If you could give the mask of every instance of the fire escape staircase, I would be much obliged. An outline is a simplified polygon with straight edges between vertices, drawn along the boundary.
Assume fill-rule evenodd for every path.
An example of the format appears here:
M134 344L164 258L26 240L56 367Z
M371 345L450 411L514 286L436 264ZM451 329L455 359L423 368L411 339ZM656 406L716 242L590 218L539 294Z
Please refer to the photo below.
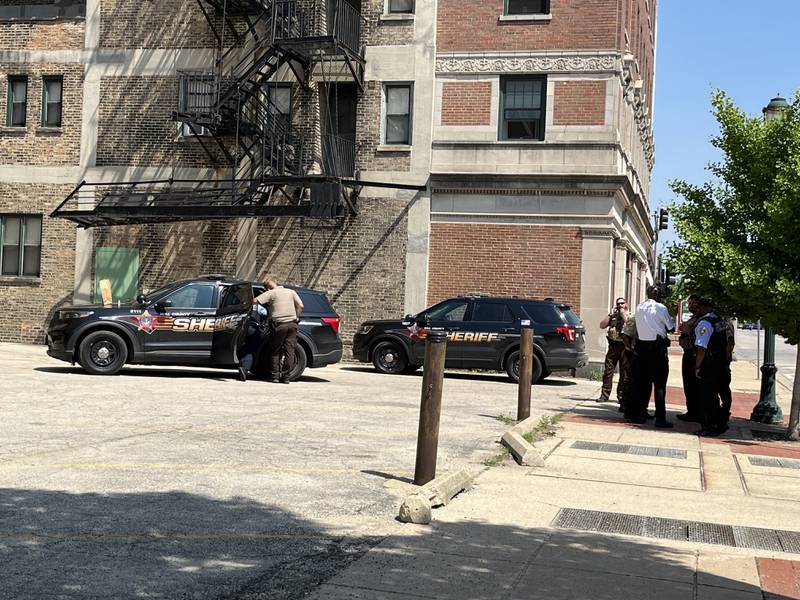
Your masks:
M181 73L181 83L186 101L171 117L190 131L215 165L231 172L228 179L140 181L114 184L81 182L50 216L68 219L84 227L227 218L300 216L330 219L357 212L357 195L363 185L355 171L355 143L331 136L317 144L295 131L281 115L265 90L282 65L287 65L301 84L306 86L315 61L343 60L356 82L363 90L364 59L359 45L362 16L345 0L338 0L332 19L323 18L296 0L196 0L220 45L213 73ZM425 187L369 181L376 187L423 189ZM326 146L315 169L314 164L319 144Z

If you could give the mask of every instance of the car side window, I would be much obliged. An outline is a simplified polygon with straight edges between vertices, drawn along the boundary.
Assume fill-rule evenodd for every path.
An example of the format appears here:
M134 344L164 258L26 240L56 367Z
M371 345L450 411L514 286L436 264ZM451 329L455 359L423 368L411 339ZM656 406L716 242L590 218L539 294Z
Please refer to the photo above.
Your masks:
M224 287L222 293L223 297L220 305L222 309L229 309L250 306L253 300L251 287L248 285L234 285Z
M471 321L492 322L501 322L505 323L514 321L511 312L507 304L498 302L475 301L472 314Z
M536 323L545 324L560 324L564 322L561 312L552 304L540 304L526 303L523 307L528 316Z
M216 309L216 286L208 284L189 284L165 297L164 300L171 300L171 308L188 309Z
M426 311L425 318L430 321L463 321L465 317L468 305L468 301L456 301L448 302L437 307L430 311Z

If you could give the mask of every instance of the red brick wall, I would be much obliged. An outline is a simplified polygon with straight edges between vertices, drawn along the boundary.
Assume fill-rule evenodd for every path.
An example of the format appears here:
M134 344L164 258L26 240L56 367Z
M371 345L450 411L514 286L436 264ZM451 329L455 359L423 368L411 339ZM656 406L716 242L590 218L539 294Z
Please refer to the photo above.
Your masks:
M620 17L620 47L633 54L638 62L638 69L635 73L635 77L644 80L644 90L647 95L647 104L652 108L652 100L654 65L654 52L655 29L657 9L656 0L621 0L622 13Z
M504 0L439 0L437 22L437 47L440 52L492 50L575 49L600 49L617 48L619 43L618 0L551 0L552 21L500 21Z
M553 118L554 125L603 125L605 120L605 105L606 81L555 81L554 113Z
M491 82L445 82L443 86L442 107L442 125L448 126L471 125L491 125Z
M428 282L428 304L456 295L474 292L502 295L516 295L532 298L554 297L571 305L577 313L580 309L580 288L582 245L579 229L574 227L527 225L505 225L432 223L431 228Z

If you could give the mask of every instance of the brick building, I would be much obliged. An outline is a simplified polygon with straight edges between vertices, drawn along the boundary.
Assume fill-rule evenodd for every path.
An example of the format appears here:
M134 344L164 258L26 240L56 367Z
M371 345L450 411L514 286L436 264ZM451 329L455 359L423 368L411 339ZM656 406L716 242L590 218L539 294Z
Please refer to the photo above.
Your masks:
M1 302L0 340L40 342L48 316L60 303L92 301L99 278L113 278L116 298L181 277L216 271L260 278L269 273L282 280L327 291L344 320L345 343L360 320L417 311L432 302L457 293L478 292L557 297L573 305L588 325L590 353L598 357L604 337L596 326L617 294L639 299L650 276L648 261L653 232L648 217L648 192L653 159L651 127L656 0L264 0L60 0L25 0L0 6L0 94L7 98L7 115L0 133ZM70 195L59 214L67 219L48 216ZM89 183L70 196L79 181Z

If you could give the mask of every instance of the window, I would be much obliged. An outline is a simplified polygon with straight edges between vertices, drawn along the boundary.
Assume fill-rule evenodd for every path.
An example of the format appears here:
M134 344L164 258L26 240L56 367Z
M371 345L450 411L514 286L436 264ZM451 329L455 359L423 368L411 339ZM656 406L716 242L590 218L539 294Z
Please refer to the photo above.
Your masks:
M408 84L386 84L385 89L385 144L392 144L409 145L411 141L412 86Z
M287 132L291 130L292 100L292 89L291 84L270 84L267 89L268 109L269 114L275 119L278 129Z
M41 215L2 215L0 219L0 271L3 276L13 276L36 277L40 276L41 244L42 220Z
M44 19L67 18L80 18L85 17L86 11L86 0L51 0L48 2L39 0L39 2L16 2L11 6L4 6L0 7L0 20L23 19Z
M502 95L501 104L501 139L510 140L544 140L544 129L546 78L542 76L525 78L506 78L501 80Z
M388 0L388 13L393 14L408 14L414 12L414 0Z
M163 299L172 301L172 308L195 309L212 309L216 308L216 301L215 297L216 287L210 284L190 284L168 295Z
M550 10L550 4L549 0L505 0L505 15L549 14Z
M63 80L61 76L57 77L43 77L42 123L43 127L61 127L62 121L62 102Z
M455 301L447 302L432 309L424 314L424 319L431 321L462 321L464 320L468 304L467 300Z
M27 77L8 77L8 98L7 121L7 126L14 127L26 127L27 93Z
M236 309L244 307L250 307L253 303L253 299L252 288L250 284L235 285L227 286L222 290L223 298L221 303L221 308L226 309Z
M492 322L510 322L514 320L508 307L505 303L476 301L474 305L471 321Z
M211 114L213 108L215 81L213 75L201 73L181 73L180 77L179 100L178 112L199 115ZM188 123L180 123L180 134L183 138L195 135ZM209 131L204 127L195 125L194 129L197 135L209 135Z
M534 323L543 324L552 324L556 323L561 324L563 320L560 312L554 305L545 303L540 304L526 303L523 307L525 311Z

